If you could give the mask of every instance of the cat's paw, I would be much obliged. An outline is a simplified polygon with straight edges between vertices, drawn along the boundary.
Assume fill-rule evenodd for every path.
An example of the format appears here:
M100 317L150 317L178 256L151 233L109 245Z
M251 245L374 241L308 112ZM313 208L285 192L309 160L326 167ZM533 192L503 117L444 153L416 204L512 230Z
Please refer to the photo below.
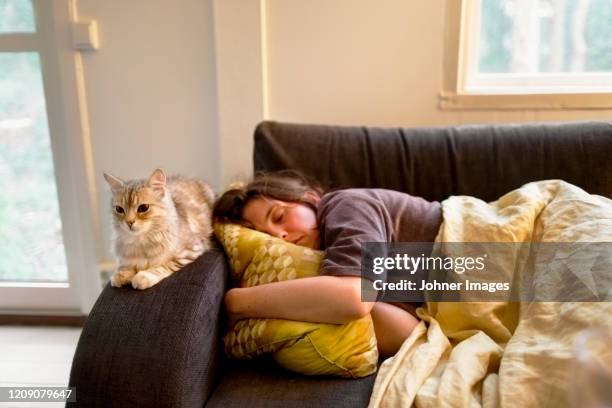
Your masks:
M113 274L110 280L111 286L116 287L120 287L125 285L129 283L134 275L134 272L130 270L119 270Z
M149 288L159 282L159 277L150 272L145 270L146 271L141 271L136 274L131 280L132 285L134 289L144 290Z

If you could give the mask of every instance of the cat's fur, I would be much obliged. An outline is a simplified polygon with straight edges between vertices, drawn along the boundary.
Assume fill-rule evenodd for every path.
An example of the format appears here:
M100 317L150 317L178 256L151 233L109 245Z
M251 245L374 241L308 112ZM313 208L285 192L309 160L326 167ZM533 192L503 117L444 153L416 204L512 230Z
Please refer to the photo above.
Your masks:
M214 194L210 187L202 181L177 176L167 177L162 169L156 169L147 180L134 180L124 181L105 172L104 177L110 186L113 194L111 208L113 215L114 239L114 249L119 261L118 269L111 278L111 285L117 287L130 283L137 289L147 289L194 260L209 248L212 231L211 216Z

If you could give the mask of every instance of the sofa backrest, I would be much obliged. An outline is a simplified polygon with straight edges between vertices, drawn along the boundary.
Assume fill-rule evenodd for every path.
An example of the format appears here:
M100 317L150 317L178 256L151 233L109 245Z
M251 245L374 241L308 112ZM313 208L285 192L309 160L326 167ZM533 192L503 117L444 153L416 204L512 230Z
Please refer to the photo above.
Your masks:
M256 171L271 171L285 169L296 169L317 180L327 188L374 187L399 190L431 200L442 200L451 195L471 195L490 201L530 181L549 179L562 179L578 186L590 193L612 197L612 121L545 124L483 125L428 128L382 128L292 124L267 121L260 123L255 132L254 165Z

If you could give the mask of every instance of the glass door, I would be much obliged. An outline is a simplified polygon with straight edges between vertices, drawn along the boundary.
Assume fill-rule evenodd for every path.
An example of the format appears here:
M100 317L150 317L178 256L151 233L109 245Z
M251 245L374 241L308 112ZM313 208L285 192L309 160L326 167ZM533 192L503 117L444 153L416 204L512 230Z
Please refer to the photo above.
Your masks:
M77 226L79 214L71 213L70 192L61 185L70 185L71 181L62 178L70 164L58 159L65 157L70 138L56 133L61 129L67 129L62 112L68 107L57 85L61 80L57 63L57 52L51 44L54 35L49 28L53 26L53 8L49 1L15 0L0 0L0 312L61 312L82 310L80 275L94 271L72 270L77 264L67 249L79 251L78 245L67 245L71 239L69 225ZM72 254L77 258L83 254Z

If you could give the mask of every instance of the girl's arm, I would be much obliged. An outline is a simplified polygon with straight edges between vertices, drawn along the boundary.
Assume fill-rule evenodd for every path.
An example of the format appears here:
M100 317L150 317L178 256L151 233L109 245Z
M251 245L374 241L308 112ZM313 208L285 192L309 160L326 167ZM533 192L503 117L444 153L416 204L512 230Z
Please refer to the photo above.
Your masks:
M404 340L408 337L418 322L416 318L401 308L382 302L361 302L361 278L349 276L320 276L266 284L248 288L237 288L229 290L225 297L225 303L230 319L230 325L241 319L248 318L274 318L303 321L342 324L362 317L371 312L380 354L385 357L394 355L399 349Z
M319 276L272 283L246 288L237 288L229 290L225 296L225 305L230 316L232 322L246 318L274 318L303 321L342 324L369 314L375 302L361 302L361 278L353 276Z

